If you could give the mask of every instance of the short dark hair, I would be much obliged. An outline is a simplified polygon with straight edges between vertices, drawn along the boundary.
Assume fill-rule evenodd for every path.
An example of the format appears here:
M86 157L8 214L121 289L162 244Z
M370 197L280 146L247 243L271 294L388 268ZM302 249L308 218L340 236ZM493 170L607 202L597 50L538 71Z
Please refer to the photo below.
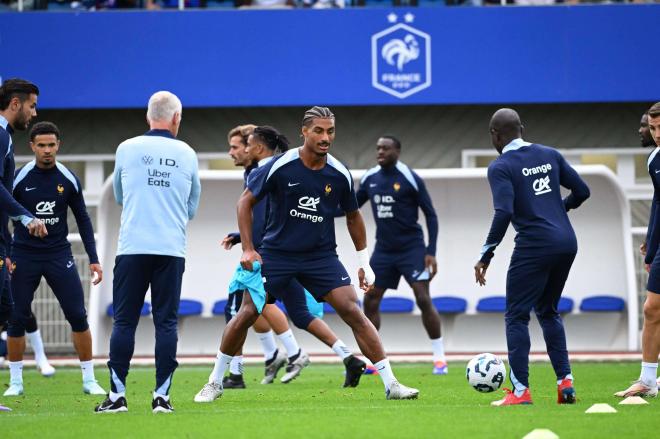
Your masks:
M315 118L335 119L335 117L328 107L314 106L306 111L303 118L302 122L303 126L309 126Z
M380 138L387 139L391 140L398 151L399 150L401 149L401 143L399 140L399 139L392 135L382 135L384 136L380 136Z
M7 109L11 100L15 97L18 97L21 102L25 102L31 94L39 95L39 90L37 86L29 81L17 78L11 78L4 81L0 87L0 111Z
M251 136L255 137L271 150L279 152L284 152L288 150L290 143L288 139L276 129L270 126L259 126L254 129Z
M33 142L37 135L54 134L58 140L60 140L60 132L58 128L54 123L47 121L43 121L35 124L31 129L29 135L31 143Z
M660 102L657 102L651 106L647 112L648 116L654 118L659 117L660 115Z

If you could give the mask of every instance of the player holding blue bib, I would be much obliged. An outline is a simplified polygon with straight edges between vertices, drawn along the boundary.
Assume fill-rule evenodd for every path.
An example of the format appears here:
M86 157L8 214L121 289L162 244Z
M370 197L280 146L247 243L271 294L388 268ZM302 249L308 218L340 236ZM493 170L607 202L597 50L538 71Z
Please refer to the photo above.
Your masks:
M490 132L493 145L501 155L489 165L488 174L495 211L490 230L479 260L474 268L476 282L483 286L486 281L485 276L496 247L502 241L510 222L516 231L515 246L507 275L505 324L511 380L515 391L506 390L506 397L492 405L503 406L533 403L529 387L529 360L530 340L528 326L532 309L534 309L543 332L546 348L557 378L558 404L575 403L576 399L562 318L556 309L577 251L577 240L567 214L569 210L578 208L590 195L590 189L556 149L522 140L523 127L517 112L507 108L496 111L490 122ZM571 190L571 194L562 200L561 186Z
M356 196L360 207L369 199L377 228L376 233L376 246L369 262L376 276L373 292L364 296L364 312L378 330L380 326L379 306L386 289L397 289L402 275L413 290L417 305L421 311L423 324L431 341L434 365L433 374L440 375L447 374L447 364L445 359L440 320L438 313L431 301L429 289L430 280L437 274L436 245L438 230L437 216L424 182L418 175L399 160L401 149L401 142L393 136L383 136L377 140L377 166L368 170L361 180ZM424 212L428 233L428 245L425 246L422 228L418 223L418 213L420 208Z
M263 267L261 271L269 300L284 299L291 281L296 280L318 300L326 300L352 329L362 353L374 363L384 383L387 399L415 399L419 392L396 381L376 330L358 306L357 297L349 276L337 256L334 226L334 219L338 206L346 213L347 226L356 248L361 268L358 272L360 287L369 292L375 276L369 265L365 226L357 205L352 178L348 170L328 152L335 136L335 118L327 107L313 107L304 114L302 131L304 145L278 156L250 175L247 188L238 203L238 219L243 251L241 263L244 270L253 270L253 261L259 261ZM248 329L258 317L257 307L249 294L244 296L240 310L225 329L216 363L216 377L221 377L235 354L240 350ZM260 200L268 195L268 222L259 255L253 246L252 231L252 209ZM217 396L222 394L221 380L217 379L208 385L218 387Z

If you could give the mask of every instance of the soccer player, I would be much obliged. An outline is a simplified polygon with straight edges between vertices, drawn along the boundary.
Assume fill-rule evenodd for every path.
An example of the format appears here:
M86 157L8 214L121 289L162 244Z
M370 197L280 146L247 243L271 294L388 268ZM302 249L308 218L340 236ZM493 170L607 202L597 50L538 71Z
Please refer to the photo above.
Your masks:
M638 131L640 138L640 143L642 147L655 147L656 145L652 135L651 136L648 120L648 112L645 112L642 116L640 122L640 126Z
M658 393L658 383L657 379L658 357L660 353L660 253L658 249L660 245L660 194L660 155L658 154L660 147L656 147L648 159L648 169L654 188L654 193L645 245L641 249L645 257L646 270L649 273L646 298L643 309L644 321L642 332L642 354L641 373L639 379L626 389L614 394L619 397L639 396L646 397L656 397ZM660 101L649 108L647 119L650 134L655 144L660 145Z
M155 330L156 387L153 393L152 408L153 413L169 413L173 411L169 394L173 374L178 364L176 360L178 311L185 261L186 227L197 211L201 192L197 157L194 150L184 142L176 139L181 122L182 104L178 97L167 91L159 91L151 96L148 103L147 118L150 128L145 134L124 141L117 147L113 185L116 201L123 206L114 270L113 291L114 322L110 343L110 357L108 363L111 380L111 391L106 399L95 408L96 412L124 412L128 410L125 394L130 361L134 351L135 333L147 290L151 288L152 313Z
M310 364L308 355L300 348L294 335L290 328L285 314L276 305L267 305L253 326L263 348L265 364L265 372L261 384L271 384L282 367L287 366L287 372L281 381L287 383L297 377L305 366ZM235 165L244 167L244 178L246 182L250 172L258 167L257 162L248 156L247 147L248 138L257 126L247 124L235 127L228 133L229 153L233 160ZM229 370L229 376L223 377L223 388L246 388L243 377L243 358L242 349L233 357ZM243 295L241 291L230 293L225 309L225 318L227 323L231 320L241 306ZM228 250L240 241L240 233L230 233L222 241L223 247ZM287 356L279 352L273 333L275 332L287 351ZM255 224L253 234L260 243L262 233L260 224Z
M350 277L337 257L334 229L334 217L339 205L346 214L348 229L357 250L360 267L358 274L360 287L369 292L375 276L369 265L365 226L357 205L352 178L346 167L328 153L335 136L335 117L327 107L314 107L306 111L303 120L302 134L304 138L303 146L289 151L271 160L251 175L246 189L238 202L238 220L243 250L241 265L245 270L252 270L254 261L260 262L267 300L284 299L291 293L286 287L295 279L318 300L326 300L352 329L362 353L374 363L384 383L386 399L412 399L418 396L418 390L403 386L395 378L375 328L360 309ZM245 294L240 310L225 329L214 369L207 384L199 394L211 401L223 394L221 378L235 353L240 349L249 327L258 317L257 308L250 294ZM253 207L268 195L268 221L259 254L254 248L252 239Z
M424 182L416 173L399 160L401 149L401 143L395 136L383 136L378 139L376 146L378 166L370 169L364 174L356 195L359 207L370 199L373 215L377 225L375 249L371 257L370 264L376 275L373 291L364 296L364 312L378 330L380 326L380 318L379 307L386 289L396 289L402 275L412 288L417 304L422 314L422 322L431 341L434 365L433 374L444 375L448 372L445 356L439 315L430 298L429 283L437 273L436 248L438 229L437 216ZM429 237L428 247L424 245L424 236L418 221L418 212L420 207L424 213Z
M334 333L320 317L322 317L322 306L301 286L299 282L294 280L287 287L289 294L283 295L285 307L294 324L299 328L309 332L333 350L342 360L346 368L344 387L356 387L366 367L366 363L352 355L346 345ZM255 128L248 141L246 149L249 161L257 163L258 167L265 166L273 157L276 152L286 152L289 148L289 140L274 128L267 126ZM253 207L253 242L255 249L260 247L265 231L267 220L267 199L263 199ZM296 362L290 362L282 381L287 383L295 370ZM262 314L273 308L281 312L275 305L267 304ZM312 314L309 303L320 311L318 314ZM258 323L262 316L257 319ZM223 379L223 387L225 383Z
M15 166L11 134L16 130L26 130L32 118L36 116L36 108L39 90L35 84L22 79L13 78L5 81L0 87L0 178L1 182L0 187L0 285L4 285L8 275L9 263L8 259L10 248L8 225L8 216L18 220L26 227L30 235L42 238L47 235L46 226L32 215L11 196L13 185ZM13 309L13 303L11 295L11 289L3 287L0 291L0 325L4 325L8 320ZM3 405L0 410L5 409Z
M486 284L485 274L497 246L502 240L511 221L516 231L515 246L507 275L505 324L510 368L510 378L515 391L505 389L506 397L492 404L503 406L532 403L528 377L530 341L528 327L530 312L534 309L542 329L548 353L557 378L559 404L574 403L576 399L562 319L557 310L559 300L577 251L577 239L566 212L579 207L590 195L589 188L558 151L552 148L522 140L523 126L517 113L513 109L504 108L495 112L490 121L490 132L493 145L500 155L488 168L488 178L491 188L495 213L486 242L482 249L481 256L474 268L476 282L482 286ZM562 200L560 186L570 189L571 194Z
M58 127L49 122L39 122L30 130L30 143L35 159L16 172L13 190L14 198L49 227L50 232L45 239L35 239L16 223L12 249L12 264L11 287L15 305L8 327L8 356L10 372L10 384L4 395L15 396L23 394L23 356L25 348L25 330L32 317L31 306L35 291L43 276L54 293L72 329L72 339L80 361L84 393L99 395L105 393L95 379L92 355L92 339L84 303L84 294L68 240L67 216L69 207L74 214L90 263L89 267L95 285L102 281L102 270L97 256L92 224L86 209L79 179L67 168L56 160L61 138Z

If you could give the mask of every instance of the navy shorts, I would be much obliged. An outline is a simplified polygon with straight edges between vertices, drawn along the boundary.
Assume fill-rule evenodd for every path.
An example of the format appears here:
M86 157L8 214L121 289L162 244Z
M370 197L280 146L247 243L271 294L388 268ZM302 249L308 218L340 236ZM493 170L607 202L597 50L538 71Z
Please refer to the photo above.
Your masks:
M321 301L323 296L337 288L351 284L351 279L346 270L339 260L337 254L315 255L295 255L270 252L265 250L260 253L263 261L262 272L264 279L264 287L269 296L282 300L286 303L285 297L289 294L290 284L293 280L297 280L300 284L312 294L315 299Z
M71 253L65 253L46 260L36 260L32 257L18 254L13 256L12 261L15 265L11 278L11 288L14 301L14 310L9 320L8 335L14 337L22 337L25 333L25 325L32 315L31 307L35 292L43 276L44 277L57 299L67 320L74 332L83 332L89 329L84 301L84 295L79 275Z
M226 323L229 323L233 317L237 314L242 304L243 295L243 291L236 291L229 295L227 303L226 303L224 311Z
M393 252L389 252L376 249L373 253L370 260L370 265L376 276L374 287L385 289L397 289L402 275L408 284L410 284L421 281L429 281L430 275L425 266L425 262L426 250L424 246L418 246L410 249Z
M650 269L649 275L647 283L647 291L657 294L660 294L660 251L656 253L656 254L651 264Z

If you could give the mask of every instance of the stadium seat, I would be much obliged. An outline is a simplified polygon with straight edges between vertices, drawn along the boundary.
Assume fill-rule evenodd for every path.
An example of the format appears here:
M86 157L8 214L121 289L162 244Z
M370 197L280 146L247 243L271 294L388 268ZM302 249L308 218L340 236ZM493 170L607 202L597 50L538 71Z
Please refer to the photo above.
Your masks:
M505 296L491 296L480 299L477 304L477 312L486 313L504 313L506 309L506 300Z
M409 313L413 311L414 307L414 301L410 299L402 297L386 297L381 300L380 306L380 313Z
M215 316L220 315L224 315L224 311L226 306L228 302L228 300L224 299L226 300L220 300L214 303L212 310L212 314Z
M619 312L624 310L625 306L625 301L620 297L601 295L603 296L593 296L584 298L581 303L580 308L580 312Z
M151 310L151 306L149 302L144 302L140 314L142 316L146 316L150 314ZM112 303L108 305L106 312L109 317L114 317L114 312L113 305Z
M434 306L439 313L448 314L453 314L464 313L467 308L467 301L463 298L451 296L440 296L431 299Z
M178 316L184 317L185 316L197 316L202 314L203 306L201 302L195 300L185 299L181 299L180 302L178 312Z
M572 312L574 307L574 303L573 299L566 297L561 297L559 301L557 309L560 314L566 314Z

